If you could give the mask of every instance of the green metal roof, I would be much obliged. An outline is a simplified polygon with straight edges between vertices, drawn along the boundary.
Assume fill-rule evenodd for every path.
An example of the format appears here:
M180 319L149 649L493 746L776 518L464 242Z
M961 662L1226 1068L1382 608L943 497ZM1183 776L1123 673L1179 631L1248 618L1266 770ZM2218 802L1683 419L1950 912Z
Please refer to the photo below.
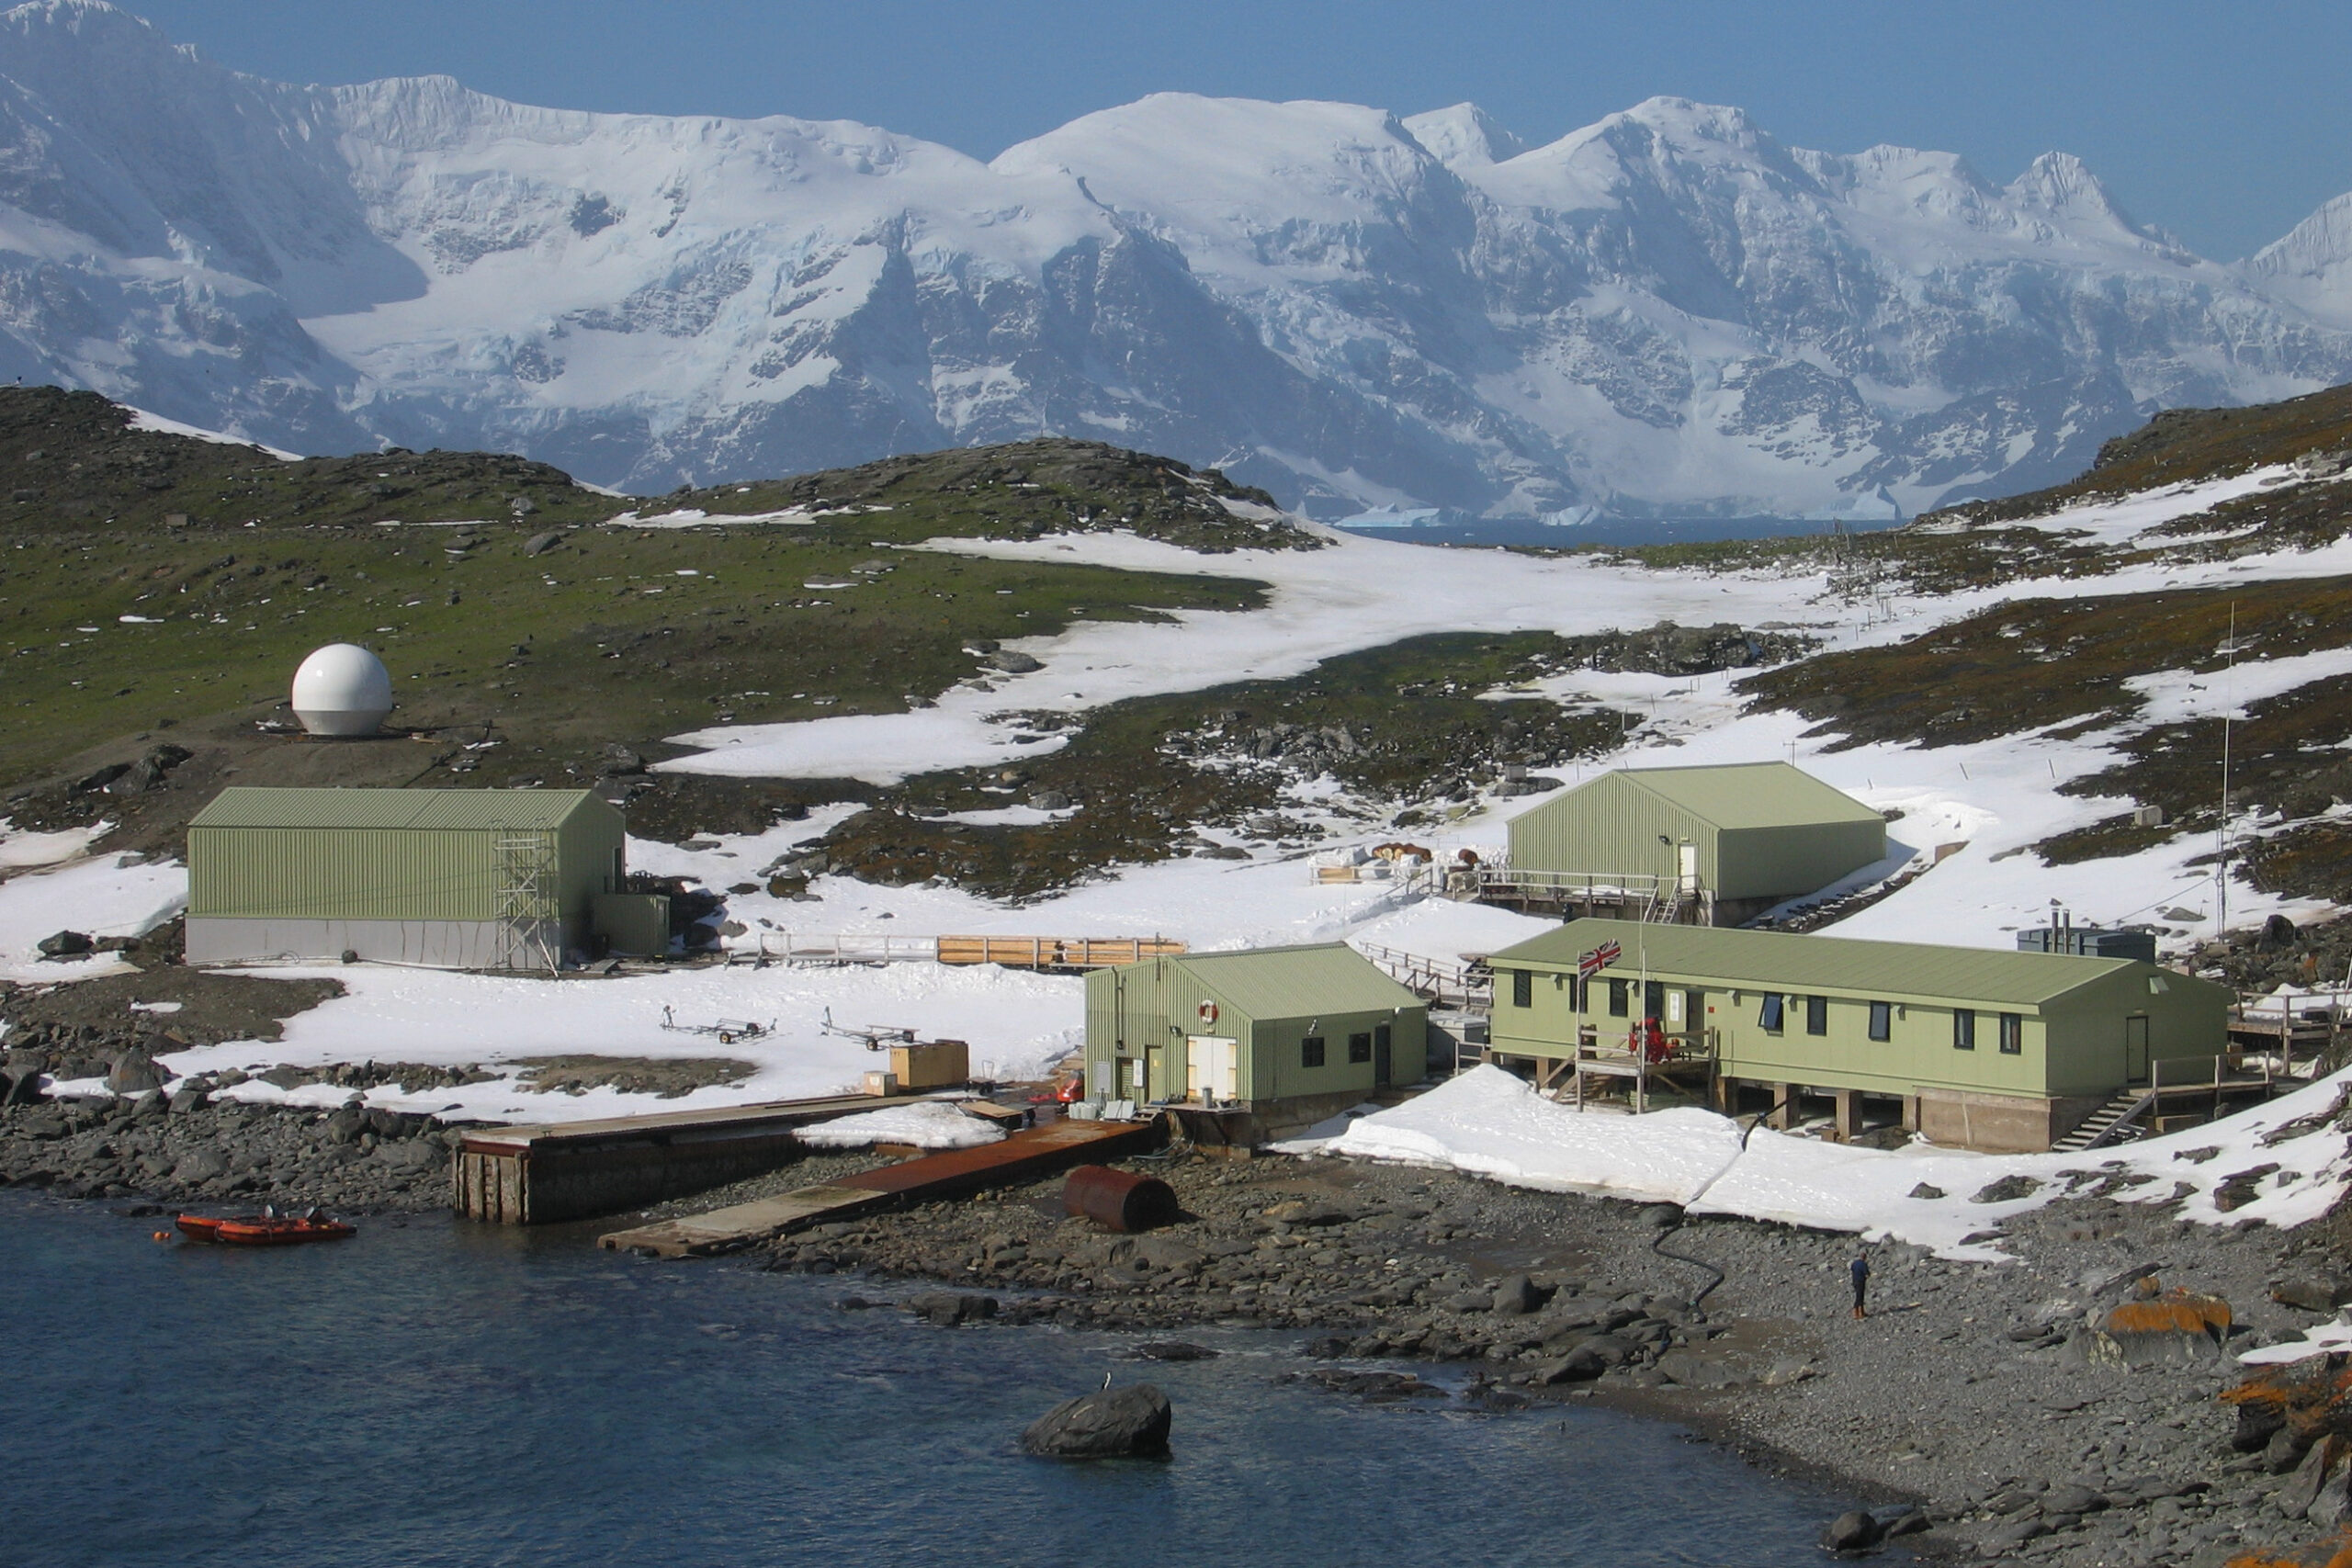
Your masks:
M279 788L239 786L225 789L190 821L191 828L456 830L552 830L597 796L588 790L485 789Z
M1184 955L1170 960L1256 1021L1423 1007L1425 1002L1344 943L1323 943Z
M1826 822L1883 821L1880 813L1786 761L1618 770L1626 781L1723 829L1734 829Z
M1892 999L1930 998L2037 1006L2122 969L2151 967L2130 960L1601 919L1581 919L1492 954L1490 964L1499 968L1520 962L1573 968L1581 953L1604 942L1616 941L1624 951L1609 974L1620 979L1638 976L1645 956L1649 968L1674 976L1770 989L1859 994ZM2204 984L2186 976L2166 976L2177 987Z

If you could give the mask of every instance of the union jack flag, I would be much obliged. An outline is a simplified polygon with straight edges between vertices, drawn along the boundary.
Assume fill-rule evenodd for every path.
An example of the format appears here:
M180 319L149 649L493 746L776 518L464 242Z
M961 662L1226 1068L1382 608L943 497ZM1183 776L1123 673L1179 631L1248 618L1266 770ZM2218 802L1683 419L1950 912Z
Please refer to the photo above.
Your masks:
M1579 978L1589 978L1614 963L1622 956L1622 945L1615 941L1602 943L1580 955L1578 963Z

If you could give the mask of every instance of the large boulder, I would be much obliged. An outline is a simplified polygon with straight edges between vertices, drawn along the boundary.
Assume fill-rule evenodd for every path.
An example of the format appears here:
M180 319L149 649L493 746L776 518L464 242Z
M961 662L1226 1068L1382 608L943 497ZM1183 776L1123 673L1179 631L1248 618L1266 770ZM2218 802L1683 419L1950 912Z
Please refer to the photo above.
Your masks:
M164 1077L145 1050L133 1047L116 1056L105 1079L108 1089L117 1095L134 1096L160 1089Z
M2332 1479L2336 1481L2340 1496L2342 1465L2331 1462L2328 1441L2313 1441L2290 1479L2273 1494L2272 1501L2282 1515L2290 1519L2303 1519L2326 1491Z
M1499 1315L1524 1315L1538 1310L1544 1299L1543 1294L1525 1273L1516 1273L1505 1277L1495 1287L1492 1294L1490 1310Z
M2142 1368L2160 1364L2201 1364L2221 1357L2233 1321L2232 1308L2224 1299L2176 1287L2125 1302L2106 1314L2084 1351L2092 1361Z
M36 953L44 959L66 959L87 955L95 951L95 942L87 933L63 929L36 942Z
M2299 1273L2281 1280L2271 1291L2272 1299L2282 1304L2311 1312L2329 1312L2352 1302L2352 1280L2331 1273Z
M966 1292L929 1292L909 1298L905 1303L906 1310L937 1326L952 1327L992 1318L997 1314L999 1303L996 1298L983 1294Z
M0 1059L0 1105L32 1105L44 1099L43 1078L48 1064L43 1053L28 1049L7 1051L5 1059Z
M1145 1383L1091 1393L1059 1404L1025 1428L1020 1443L1027 1453L1061 1459L1088 1459L1162 1456L1168 1451L1173 1409L1164 1393L1154 1385Z
M1863 1551L1877 1545L1884 1536L1884 1528L1871 1513L1864 1510L1851 1510L1839 1516L1826 1527L1820 1539L1822 1549L1837 1553Z

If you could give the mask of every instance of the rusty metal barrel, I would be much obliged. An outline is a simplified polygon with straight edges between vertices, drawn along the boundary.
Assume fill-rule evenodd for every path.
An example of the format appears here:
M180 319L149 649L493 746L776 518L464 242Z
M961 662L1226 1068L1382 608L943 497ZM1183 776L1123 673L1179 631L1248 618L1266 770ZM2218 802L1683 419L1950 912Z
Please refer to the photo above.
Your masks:
M1158 1178L1122 1171L1100 1165L1083 1165L1071 1169L1065 1182L1064 1211L1070 1215L1082 1215L1111 1230L1120 1232L1138 1232L1175 1222L1181 1213L1173 1189Z

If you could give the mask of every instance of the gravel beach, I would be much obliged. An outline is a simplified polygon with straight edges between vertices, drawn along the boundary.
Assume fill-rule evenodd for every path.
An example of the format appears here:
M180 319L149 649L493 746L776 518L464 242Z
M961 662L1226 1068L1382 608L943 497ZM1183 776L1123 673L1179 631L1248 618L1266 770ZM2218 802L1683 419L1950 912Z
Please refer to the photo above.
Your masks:
M2248 1551L2303 1547L2326 1533L2282 1513L2276 1499L2301 1451L2237 1449L2238 1411L2215 1396L2245 1376L2233 1356L2335 1315L2272 1300L2336 1288L2333 1221L2285 1234L2256 1224L2231 1230L2175 1221L2164 1206L2073 1200L2008 1223L2010 1264L1948 1263L1905 1245L1871 1247L1871 1312L1854 1319L1848 1285L1855 1239L1735 1219L1686 1220L1671 1207L1511 1189L1448 1172L1327 1159L1179 1157L1135 1163L1175 1187L1185 1219L1141 1236L1113 1235L1060 1213L1060 1181L787 1236L764 1249L769 1268L951 1281L906 1303L942 1325L997 1319L1131 1330L1148 1342L1211 1323L1295 1327L1314 1376L1340 1392L1385 1396L1411 1391L1393 1362L1471 1362L1475 1397L1489 1404L1589 1400L1685 1422L1763 1465L1843 1484L1860 1507L1917 1504L1928 1528L1907 1544L1960 1561L2020 1559L2061 1564L2221 1564ZM2149 1278L2228 1301L2235 1314L2226 1350L2184 1338L2139 1367L2101 1356L2091 1325ZM728 1195L797 1183L786 1172Z

